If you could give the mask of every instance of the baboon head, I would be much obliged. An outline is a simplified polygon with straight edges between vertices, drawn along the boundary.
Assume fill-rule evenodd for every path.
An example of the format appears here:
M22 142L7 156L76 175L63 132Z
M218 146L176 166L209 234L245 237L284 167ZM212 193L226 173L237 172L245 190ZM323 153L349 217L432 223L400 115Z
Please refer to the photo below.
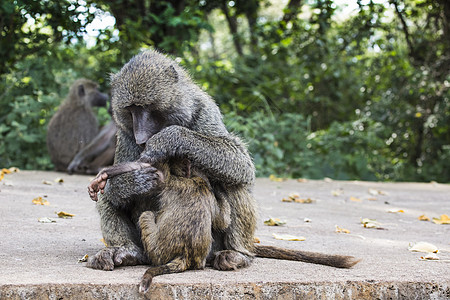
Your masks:
M112 106L113 116L119 128L134 137L137 144L142 145L152 136L167 126L174 125L187 126L193 118L193 100L191 86L197 87L192 84L186 72L178 65L164 55L154 51L146 51L132 58L118 73L111 76L112 96Z
M98 89L98 85L94 82L90 80L82 78L84 79L79 79L75 81L72 85L69 93L69 97L71 101L79 105L85 105L101 107L107 106L106 105L108 98L107 94L101 93Z

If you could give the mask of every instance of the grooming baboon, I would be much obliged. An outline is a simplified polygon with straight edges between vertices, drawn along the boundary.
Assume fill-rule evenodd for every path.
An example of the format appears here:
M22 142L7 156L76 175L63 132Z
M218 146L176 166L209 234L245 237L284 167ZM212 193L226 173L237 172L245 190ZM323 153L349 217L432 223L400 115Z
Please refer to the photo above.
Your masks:
M154 51L146 51L134 57L116 75L112 76L112 102L113 116L118 127L115 163L133 162L139 159L157 167L164 162L168 162L170 168L186 159L191 162L193 168L201 171L209 182L217 203L227 203L230 207L230 223L225 230L212 230L213 242L207 261L215 268L221 270L232 270L249 265L255 254L262 257L280 258L325 264L340 267L350 267L357 262L353 257L302 252L266 246L254 246L253 242L256 220L256 204L250 193L255 178L253 162L245 146L238 138L227 131L223 123L219 109L212 99L194 83L180 66L166 56ZM159 195L157 181L153 180L155 172L154 168L141 168L114 177L107 181L97 205L100 215L103 235L108 246L89 259L88 266L96 269L111 270L116 266L126 265L145 264L149 262L141 241L141 232L138 225L140 216L147 211L158 212ZM166 225L176 227L177 223ZM164 188L171 190L170 184Z
M49 122L47 133L47 146L50 157L57 171L66 171L69 164L75 155L92 141L99 131L97 118L92 110L92 106L105 106L108 96L98 91L97 84L92 81L85 79L78 79L72 85L70 89L69 94L58 110Z
M195 170L190 168L190 162L182 162L178 161L158 165L158 169L152 168L150 164L139 162L122 163L110 167L104 168L89 185L89 192L92 199L97 201L97 192L105 187L106 180L123 173L150 167L153 172L156 185L159 190L158 204L159 208L157 212L146 211L141 214L138 223L140 229L143 246L152 266L144 274L140 284L140 292L147 292L153 277L158 275L185 271L189 269L203 269L212 244L212 230L225 230L230 222L230 206L225 202L225 206L219 207L211 190L208 180L201 174Z

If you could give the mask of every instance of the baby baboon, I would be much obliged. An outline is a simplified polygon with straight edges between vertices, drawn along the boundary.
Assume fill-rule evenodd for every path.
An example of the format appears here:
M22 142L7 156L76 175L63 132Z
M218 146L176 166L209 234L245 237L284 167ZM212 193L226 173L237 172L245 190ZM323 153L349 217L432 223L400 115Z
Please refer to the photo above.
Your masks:
M99 131L98 121L92 109L93 106L106 106L107 95L99 92L97 88L97 84L92 81L85 79L78 79L71 86L68 96L55 114L51 119L48 126L47 135L47 146L50 157L57 171L66 171L69 164L76 154L93 140Z
M145 211L140 215L138 223L141 233L141 238L145 252L152 266L144 274L140 284L140 292L145 293L148 289L154 276L171 273L182 272L189 269L204 269L212 244L212 228L223 230L227 228L230 222L230 206L219 208L207 179L194 169L191 174L190 162L186 161L186 165L178 165L174 163L164 164L156 169L149 164L138 161L118 164L111 167L104 168L91 183L88 188L91 199L96 200L98 191L103 189L107 180L123 173L148 168L153 172L156 184L161 191L158 198L159 209L157 212Z
M183 68L167 57L155 51L146 51L134 57L116 74L112 76L112 104L113 116L118 128L115 164L140 161L158 167L167 163L170 171L187 159L194 169L200 171L210 184L217 207L230 207L230 221L225 230L212 226L213 243L206 262L219 270L235 270L249 265L255 255L263 257L286 259L325 264L337 267L350 267L358 261L350 256L329 255L289 250L274 247L254 245L253 240L256 222L256 203L250 192L255 179L254 165L245 145L239 138L228 132L223 123L221 114L215 102L191 80ZM100 186L102 192L96 206L100 215L103 236L108 246L90 258L87 265L95 269L113 270L115 266L145 264L149 261L141 239L144 235L139 226L141 215L148 216L147 211L153 211L158 217L161 192L155 175L159 171L151 167L138 169L115 176ZM191 185L199 185L185 190L186 198L191 198L190 203L195 203L197 195L193 192L201 188L205 181L198 182L191 180ZM179 233L194 236L192 231L184 231L176 221L164 225L170 228L178 228ZM168 181L163 189L168 192L172 189L179 194L178 188ZM208 224L200 222L197 226L207 226ZM186 214L190 214L190 208L185 208ZM168 205L177 201L169 201Z

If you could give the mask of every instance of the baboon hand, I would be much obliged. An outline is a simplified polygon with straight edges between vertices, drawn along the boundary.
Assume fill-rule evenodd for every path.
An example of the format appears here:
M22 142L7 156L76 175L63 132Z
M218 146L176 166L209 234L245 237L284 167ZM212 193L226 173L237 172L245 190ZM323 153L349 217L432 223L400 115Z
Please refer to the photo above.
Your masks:
M88 187L88 191L90 198L94 201L98 201L98 194L99 190L102 194L104 193L104 189L108 178L108 174L104 172L100 172L90 183Z

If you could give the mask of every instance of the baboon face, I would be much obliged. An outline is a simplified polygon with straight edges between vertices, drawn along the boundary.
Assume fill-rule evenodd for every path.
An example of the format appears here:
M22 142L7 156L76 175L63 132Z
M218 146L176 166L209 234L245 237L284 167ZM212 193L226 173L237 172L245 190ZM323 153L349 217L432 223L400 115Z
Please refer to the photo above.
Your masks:
M182 92L187 76L184 70L169 59L161 55L156 55L152 52L143 52L132 59L116 74L111 77L112 95L112 108L113 116L120 129L133 136L137 144L142 145L152 136L167 126L175 125L188 126L192 119L192 99Z
M102 93L98 90L98 85L94 82L90 80L84 79L79 79L73 84L70 92L72 95L76 94L78 102L83 105L87 104L91 106L103 107L107 104L108 97L106 94Z

